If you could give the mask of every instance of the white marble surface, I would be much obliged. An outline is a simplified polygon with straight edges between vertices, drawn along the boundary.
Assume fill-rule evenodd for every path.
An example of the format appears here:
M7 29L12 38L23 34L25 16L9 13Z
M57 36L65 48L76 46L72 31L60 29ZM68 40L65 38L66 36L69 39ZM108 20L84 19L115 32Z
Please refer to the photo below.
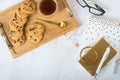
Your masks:
M93 80L93 79L78 62L79 58L79 50L72 44L71 40L68 40L64 35L44 45L39 47L16 59L13 59L10 54L9 50L8 50L6 45L1 37L0 38L0 80ZM119 6L120 1L118 0L96 0L96 3L100 5L106 10L106 14L104 16L115 19L120 21L120 10L119 12L120 4ZM86 8L84 9L79 6L75 0L67 0L69 4L72 9L74 14L80 25L80 28L78 29L83 29L86 27L85 25L88 19L91 15L88 11L88 9ZM107 68L102 71L99 77L99 80L120 80L119 75L113 75L114 60ZM1 0L0 3L0 11L1 11L21 1L22 0ZM119 51L120 51L120 50L116 50Z

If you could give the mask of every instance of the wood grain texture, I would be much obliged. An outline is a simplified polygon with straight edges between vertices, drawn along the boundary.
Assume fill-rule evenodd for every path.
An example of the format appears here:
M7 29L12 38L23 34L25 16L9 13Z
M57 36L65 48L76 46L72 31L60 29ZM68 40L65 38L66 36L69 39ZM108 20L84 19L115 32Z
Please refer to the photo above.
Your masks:
M32 15L28 18L28 22L25 27L25 32L27 28L30 24L30 23L39 22L43 25L44 25L45 29L45 31L43 39L39 44L35 44L31 43L27 40L24 45L17 48L13 47L13 48L15 52L14 54L14 52L10 50L13 57L15 58L20 56L40 46L41 45L45 44L45 43L50 41L70 31L78 27L78 24L75 18L71 19L69 16L69 15L65 9L61 1L62 0L57 0L58 2L59 7L59 11L54 15L51 17L46 17L42 16L37 12L39 11L34 12L36 13ZM10 19L11 19L17 8L18 6L19 8L20 4L21 3L17 4L12 7L11 7L8 9L1 12L0 13L0 20L4 25L5 32L7 35L8 37L9 33L9 24L8 24ZM61 29L55 25L36 20L37 18L44 19L56 22L67 21L68 23L67 27L63 29ZM35 0L36 2L37 4L37 0Z

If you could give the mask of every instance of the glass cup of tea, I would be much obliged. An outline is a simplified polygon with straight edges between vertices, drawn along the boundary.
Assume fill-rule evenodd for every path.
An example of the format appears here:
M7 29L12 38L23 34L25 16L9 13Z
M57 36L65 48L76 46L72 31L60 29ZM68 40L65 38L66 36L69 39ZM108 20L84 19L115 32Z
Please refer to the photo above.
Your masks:
M37 4L37 7L38 11L42 16L49 17L55 14L58 10L58 4L56 0L39 0Z

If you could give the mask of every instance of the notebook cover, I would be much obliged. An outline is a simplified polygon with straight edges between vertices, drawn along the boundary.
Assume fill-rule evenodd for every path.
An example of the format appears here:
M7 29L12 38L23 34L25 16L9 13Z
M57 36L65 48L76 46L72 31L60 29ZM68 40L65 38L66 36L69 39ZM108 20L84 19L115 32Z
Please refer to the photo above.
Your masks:
M94 76L98 66L100 62L107 47L110 46L110 53L107 59L104 63L103 66L105 66L116 54L116 50L111 46L109 44L104 38L102 38L93 46L95 50L96 50L98 54L98 58L96 62L92 64L86 64L84 60L82 59L86 59L88 61L93 61L91 60L95 59L95 54L92 54L95 52L91 49L85 53L85 54L81 59L80 57L79 63L93 76Z

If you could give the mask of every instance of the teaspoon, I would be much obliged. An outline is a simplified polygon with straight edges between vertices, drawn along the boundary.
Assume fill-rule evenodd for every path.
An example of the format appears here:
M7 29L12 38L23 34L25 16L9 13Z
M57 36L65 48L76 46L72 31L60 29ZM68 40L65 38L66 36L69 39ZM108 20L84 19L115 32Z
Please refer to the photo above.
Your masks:
M62 28L62 29L66 27L66 25L65 21L62 21L59 23L47 20L41 19L36 19L39 20L49 23L56 25L60 28Z

